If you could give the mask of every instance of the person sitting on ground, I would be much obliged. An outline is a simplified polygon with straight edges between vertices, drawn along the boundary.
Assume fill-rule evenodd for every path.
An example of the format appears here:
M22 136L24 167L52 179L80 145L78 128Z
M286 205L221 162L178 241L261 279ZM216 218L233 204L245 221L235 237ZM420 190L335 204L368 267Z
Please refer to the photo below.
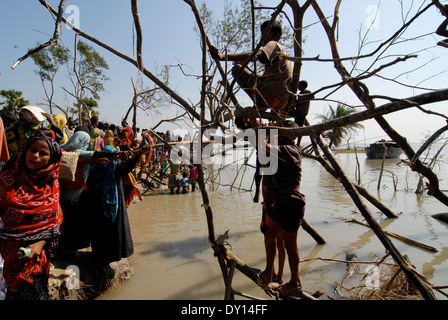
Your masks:
M58 177L61 160L61 149L56 141L41 134L37 134L28 138L15 160L9 162L0 174L0 218L4 223L4 228L0 236L0 255L5 259L4 276L7 286L7 299L35 300L50 299L48 284L50 269L50 255L53 251L59 236L59 228L62 218L59 202L59 188Z
M265 65L265 70L263 75L254 74L248 67L242 69L242 64L246 62L253 54L251 51L237 54L223 54L215 47L210 47L210 52L213 58L220 61L232 61L236 62L232 70L232 74L236 79L237 82L254 101L256 108L251 107L246 109L246 116L251 126L255 127L259 126L256 120L258 113L264 111L270 108L281 114L285 114L290 98L290 94L289 90L293 75L293 63L285 58L286 52L283 46L278 42L282 34L282 27L280 22L275 21L269 31L266 29L271 21L265 21L261 26L262 37L264 41L259 51L255 54L256 60Z
M443 11L441 10L442 16L443 14L446 18L438 28L436 31L436 34L444 37L448 38L448 29L447 31L448 23L448 5L444 5L444 9ZM437 44L437 45L442 46L448 48L448 39L444 39L446 40L439 41Z
M277 247L277 239L282 235L288 257L288 259L291 275L290 281L281 285L278 290L281 294L288 295L295 295L301 293L301 283L299 277L299 253L297 243L298 230L305 212L305 195L300 192L300 185L302 172L301 165L301 153L300 149L294 142L298 135L290 133L281 133L278 138L278 146L274 146L266 142L265 145L268 153L276 152L279 160L278 164L278 168L272 177L272 180L267 187L268 191L272 192L272 199L273 205L270 210L266 212L272 220L265 234L266 264L265 270L260 275L261 287L273 281L273 275L274 263ZM283 123L283 127L298 128L297 124L293 121L288 120Z

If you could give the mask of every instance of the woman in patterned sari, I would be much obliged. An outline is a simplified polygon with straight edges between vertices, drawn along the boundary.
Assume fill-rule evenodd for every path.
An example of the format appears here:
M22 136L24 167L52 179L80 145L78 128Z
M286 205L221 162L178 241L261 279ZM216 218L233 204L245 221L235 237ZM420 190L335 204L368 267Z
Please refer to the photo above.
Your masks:
M0 172L0 217L4 223L4 227L0 237L0 253L5 260L4 275L8 289L7 299L49 299L48 282L50 267L50 252L55 247L59 234L59 228L61 221L61 215L59 203L59 188L58 177L61 160L61 152L58 143L42 134L38 134L30 137L20 151L16 160L7 164L4 170Z

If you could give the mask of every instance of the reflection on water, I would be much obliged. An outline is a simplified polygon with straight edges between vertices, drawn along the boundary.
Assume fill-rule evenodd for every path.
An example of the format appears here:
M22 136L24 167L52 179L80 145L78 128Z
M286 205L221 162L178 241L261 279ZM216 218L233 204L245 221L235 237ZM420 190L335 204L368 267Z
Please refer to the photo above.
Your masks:
M105 295L100 299L223 299L224 287L219 265L208 242L207 225L200 192L171 195L161 189L156 193L145 196L143 201L134 202L130 208L131 225L136 249L133 259L136 269L135 277ZM357 224L345 222L341 219L353 217L362 220L355 206L340 184L315 161L304 158L303 163L303 176L301 189L307 196L306 219L326 241L326 245L318 245L303 229L299 231L299 247L301 260L311 260L300 264L301 279L305 289L311 291L322 289L330 295L333 291L331 284L344 280L346 266L342 263L324 262L315 258L337 259L344 260L347 249L356 249L359 261L372 261L384 256L386 250L371 230ZM388 219L374 207L366 203L374 216L384 229L436 248L439 252L433 253L411 246L392 238L392 242L402 254L408 255L412 263L435 285L444 285L448 275L448 239L447 224L434 219L429 215L447 210L443 204L426 195L416 195L414 191L419 177L395 159L388 159L384 165L385 173L378 191L377 187L381 161L365 159L365 155L358 154L358 162L353 154L338 154L338 160L350 178L355 179L358 163L361 174L361 185L378 198L394 212L400 216L396 219ZM229 230L229 249L250 266L262 269L265 261L263 239L259 229L261 205L252 202L252 193L229 188L233 184L244 189L251 189L254 169L248 168L241 182L235 183L235 176L243 171L237 166L230 166L221 172L213 191L209 192L214 218L215 234L219 235ZM234 280L234 289L259 297L268 298L261 289L237 271ZM393 186L392 172L396 177L396 192ZM290 275L286 262L285 279ZM228 186L218 188L218 182ZM365 271L366 266L361 265L361 271Z

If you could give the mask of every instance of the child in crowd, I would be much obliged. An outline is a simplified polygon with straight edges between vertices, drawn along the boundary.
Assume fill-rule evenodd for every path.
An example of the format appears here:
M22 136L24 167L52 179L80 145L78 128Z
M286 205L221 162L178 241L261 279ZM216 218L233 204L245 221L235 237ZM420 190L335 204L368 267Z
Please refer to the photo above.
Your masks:
M182 193L184 194L189 192L189 184L188 173L184 171L182 174L183 178L179 180L180 187L182 188Z

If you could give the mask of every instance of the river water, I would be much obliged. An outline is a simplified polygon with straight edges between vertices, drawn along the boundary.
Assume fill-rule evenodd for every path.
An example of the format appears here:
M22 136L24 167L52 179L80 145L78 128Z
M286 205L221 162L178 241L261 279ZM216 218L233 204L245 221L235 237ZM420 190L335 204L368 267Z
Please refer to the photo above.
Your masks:
M155 191L145 195L142 201L134 201L129 210L133 238L136 250L132 258L135 266L135 274L130 280L102 295L99 299L112 300L180 300L223 299L225 290L219 265L208 242L207 224L200 191L170 195L163 186ZM361 264L360 273L345 281L346 263L319 260L315 258L345 260L347 250L355 250L359 261L376 261L385 255L385 248L370 229L358 224L343 222L346 218L364 219L340 183L330 176L320 164L310 158L303 158L303 174L301 190L307 197L305 218L327 242L321 246L303 229L299 230L298 245L301 259L300 276L304 289L313 292L319 289L324 290L328 296L337 297L333 285L337 282L349 286L366 280L362 278L369 264ZM448 224L435 219L430 215L447 211L446 206L430 196L415 194L419 177L397 159L385 160L383 174L379 189L377 187L382 160L368 160L363 153L338 153L337 159L351 180L357 178L358 165L361 178L360 183L399 216L395 219L387 218L365 200L368 207L383 229L436 248L438 252L430 252L393 238L391 240L402 255L407 255L417 270L425 275L428 281L435 285L448 285ZM216 179L208 184L216 237L229 229L229 249L249 266L263 269L265 260L263 237L259 229L261 205L252 201L253 192L249 191L252 184L253 168L238 163L226 166L219 174L216 168L224 167L215 165L214 175ZM234 289L261 298L269 298L264 292L245 276L236 270L233 282ZM434 168L441 181L441 189L447 191L446 164L442 164ZM287 261L284 273L284 280L290 279ZM437 293L438 299L447 299L442 295ZM236 155L228 155L232 160Z

